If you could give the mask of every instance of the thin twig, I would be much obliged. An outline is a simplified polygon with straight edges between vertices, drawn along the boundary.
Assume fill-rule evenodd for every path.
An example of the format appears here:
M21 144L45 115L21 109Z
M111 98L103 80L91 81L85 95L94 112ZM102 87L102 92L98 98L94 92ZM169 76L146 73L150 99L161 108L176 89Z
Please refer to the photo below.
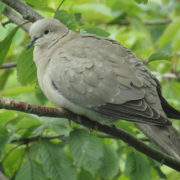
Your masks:
M58 7L57 6L56 12L57 12L65 1L66 0L62 0Z
M155 25L159 25L168 24L172 22L172 20L170 19L166 19L164 20L158 21L144 22L145 25L150 25L148 26Z
M143 22L144 24L149 26L158 25L168 24L172 22L172 20L170 19L164 19L166 20L155 21L151 21ZM117 24L123 26L127 26L131 25L131 22L127 21L122 21L122 20L118 22L114 21L110 22L109 24L113 25L111 24Z
M9 62L11 63L6 63L1 66L0 69L6 69L13 68L17 66L17 63L15 62Z
M1 24L4 28L7 24L11 23L11 20L7 20L9 21L3 22Z
M65 136L63 135L58 135L54 136L38 136L31 138L17 139L12 140L11 142L13 143L20 142L24 142L22 143L27 144L31 142L38 141L40 139L57 139L62 138Z

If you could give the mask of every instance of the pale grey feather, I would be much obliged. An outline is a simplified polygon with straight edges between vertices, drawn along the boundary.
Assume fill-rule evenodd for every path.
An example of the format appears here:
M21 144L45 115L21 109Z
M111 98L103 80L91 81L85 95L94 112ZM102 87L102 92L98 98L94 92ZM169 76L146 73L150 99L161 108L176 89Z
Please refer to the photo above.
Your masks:
M120 118L131 121L138 121L148 123L162 124L167 122L167 118L162 109L156 88L156 81L154 81L152 76L148 70L143 66L142 62L135 57L132 53L120 44L114 41L96 36L85 35L81 35L67 42L60 47L61 50L56 52L51 59L51 63L53 71L51 73L51 78L60 93L73 103L85 108L89 108L91 110L116 118ZM136 109L134 105L137 100L142 101L144 106Z

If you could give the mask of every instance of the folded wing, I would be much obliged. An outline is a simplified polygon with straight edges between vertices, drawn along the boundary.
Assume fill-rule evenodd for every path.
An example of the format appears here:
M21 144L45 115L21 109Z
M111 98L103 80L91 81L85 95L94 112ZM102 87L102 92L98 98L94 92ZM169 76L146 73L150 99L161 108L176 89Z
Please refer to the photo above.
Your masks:
M142 62L135 57L132 53L116 41L111 40L89 35L82 35L70 41L69 41L58 49L52 59L54 67L54 72L51 72L51 78L54 84L60 93L69 100L74 103L85 108L87 108L105 115L119 119L122 119L135 122L140 122L152 124L168 124L169 122L165 114L162 109L158 94L157 92L156 83L153 79L154 78L147 69L143 66Z

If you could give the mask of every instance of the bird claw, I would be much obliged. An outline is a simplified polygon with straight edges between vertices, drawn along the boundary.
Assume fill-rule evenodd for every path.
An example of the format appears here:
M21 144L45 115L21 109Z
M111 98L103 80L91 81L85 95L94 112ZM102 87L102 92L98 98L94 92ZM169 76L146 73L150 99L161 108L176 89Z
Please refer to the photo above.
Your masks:
M81 116L79 115L77 115L77 120L80 124L81 122Z
M91 130L92 129L88 128L88 133L91 134Z
M69 127L72 127L71 120L69 118L68 121Z
M98 122L95 122L95 130L97 131L99 127L97 126L99 125Z

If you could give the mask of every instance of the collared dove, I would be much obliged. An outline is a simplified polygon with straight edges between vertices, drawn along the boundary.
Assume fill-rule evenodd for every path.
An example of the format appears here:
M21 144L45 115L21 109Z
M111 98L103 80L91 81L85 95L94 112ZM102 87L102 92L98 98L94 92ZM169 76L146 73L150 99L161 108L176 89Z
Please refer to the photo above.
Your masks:
M69 30L62 23L55 19L51 18L46 18L37 21L32 25L29 32L32 39L28 47L35 45L34 54L34 59L37 69L38 80L41 88L49 100L58 107L62 107L80 115L83 115L94 121L97 121L103 124L110 124L119 120L125 120L135 122L140 129L157 144L169 154L179 158L180 156L180 143L175 130L172 126L168 118L180 119L180 112L171 107L162 96L159 82L135 55L128 49L116 41L108 38L101 37L91 34L78 34Z

